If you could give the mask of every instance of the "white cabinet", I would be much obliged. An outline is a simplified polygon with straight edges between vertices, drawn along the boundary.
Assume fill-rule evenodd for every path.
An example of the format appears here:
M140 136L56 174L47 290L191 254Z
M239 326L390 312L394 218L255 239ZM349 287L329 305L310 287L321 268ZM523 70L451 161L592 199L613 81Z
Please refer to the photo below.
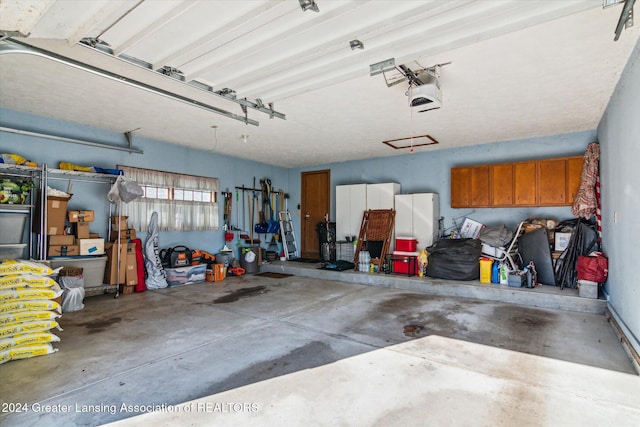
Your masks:
M345 236L358 236L364 212L367 208L367 184L355 184L353 185L344 185L336 186L336 239L339 241L345 240Z
M394 209L394 196L400 192L400 184L396 183L383 183L379 184L363 184L341 185L336 186L336 239L339 241L345 240L345 236L358 236L359 234L364 212L365 210L376 209Z
M439 195L436 193L418 193L414 194L401 194L395 195L395 207L396 211L395 224L395 236L400 237L415 237L418 242L417 246L419 250L423 249L432 245L438 239L439 209Z
M378 184L368 184L366 187L367 210L378 209L394 209L394 196L400 192L400 184L396 183L382 183Z

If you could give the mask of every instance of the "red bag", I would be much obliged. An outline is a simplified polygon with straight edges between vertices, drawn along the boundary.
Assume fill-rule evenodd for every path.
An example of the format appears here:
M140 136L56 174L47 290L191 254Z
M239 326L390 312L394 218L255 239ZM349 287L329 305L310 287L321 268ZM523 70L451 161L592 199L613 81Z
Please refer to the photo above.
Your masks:
M136 239L132 241L136 244L137 276L138 280L135 289L136 292L143 292L147 290L145 280L145 268L143 252L141 239Z
M577 268L577 280L584 280L601 283L606 281L608 273L608 259L602 252L595 252L588 256L578 256L576 270Z

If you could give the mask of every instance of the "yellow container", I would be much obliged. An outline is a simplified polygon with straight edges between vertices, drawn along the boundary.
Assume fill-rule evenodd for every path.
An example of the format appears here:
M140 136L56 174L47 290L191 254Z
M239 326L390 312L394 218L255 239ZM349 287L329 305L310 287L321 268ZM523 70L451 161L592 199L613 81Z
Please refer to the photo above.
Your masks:
M492 268L493 260L489 258L481 257L479 263L480 261L480 283L491 283L491 272Z

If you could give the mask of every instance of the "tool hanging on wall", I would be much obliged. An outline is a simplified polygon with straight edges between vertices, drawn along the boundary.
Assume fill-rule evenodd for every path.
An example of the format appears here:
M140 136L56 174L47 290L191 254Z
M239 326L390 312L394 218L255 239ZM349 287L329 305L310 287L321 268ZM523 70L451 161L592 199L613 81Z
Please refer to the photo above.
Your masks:
M239 206L240 208L239 199L239 193L237 189L236 190L235 194L236 198L236 223L237 239L236 245L238 248L241 247L241 243L240 236L243 230L240 226L240 222Z

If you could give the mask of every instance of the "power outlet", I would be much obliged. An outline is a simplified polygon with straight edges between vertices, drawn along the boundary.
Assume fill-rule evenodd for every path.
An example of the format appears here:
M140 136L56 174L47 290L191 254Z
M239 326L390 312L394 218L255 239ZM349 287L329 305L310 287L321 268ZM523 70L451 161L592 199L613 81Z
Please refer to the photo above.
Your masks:
M618 212L616 211L614 211L613 216L613 222L615 225L618 221Z

